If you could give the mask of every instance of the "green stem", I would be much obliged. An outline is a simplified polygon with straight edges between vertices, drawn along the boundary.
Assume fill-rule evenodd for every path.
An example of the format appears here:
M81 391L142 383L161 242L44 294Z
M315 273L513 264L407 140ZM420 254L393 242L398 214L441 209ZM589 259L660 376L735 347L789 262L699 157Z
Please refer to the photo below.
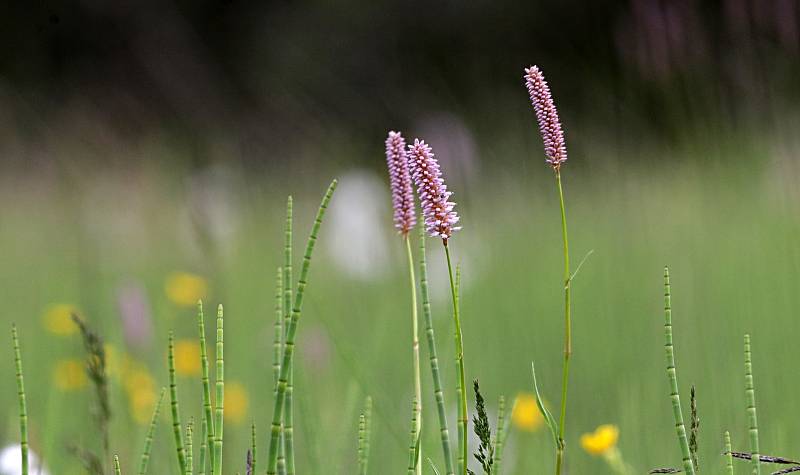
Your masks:
M364 458L364 472L366 472L369 461L370 452L372 411L372 400L371 396L367 396L365 401L364 416L364 452L363 450Z
M556 467L556 474L560 475L563 470L565 446L565 429L570 361L572 353L571 308L571 282L568 237L565 205L560 170L556 169L555 173L559 197L564 257L564 281L565 307L564 321L565 327L564 354L562 378L562 383L558 437Z
M186 462L187 464L186 475L193 475L193 422L193 418L190 418L186 430Z
M139 475L145 475L147 471L147 467L149 462L154 434L160 411L161 406L166 392L166 388L162 388L159 398L155 406L146 436L140 464Z
M288 369L288 377L285 400L285 407L283 419L283 456L285 460L285 475L295 475L295 460L293 442L293 366L291 362ZM292 293L292 243L293 221L293 201L291 195L287 199L284 256L284 326L288 328L290 316Z
M121 470L120 466L119 457L116 455L114 455L114 467L115 475L121 475Z
M423 315L425 319L426 332L435 399L440 427L441 440L447 475L454 475L454 468L444 398L438 361L436 342L430 303L427 276L427 269L425 243L425 232L424 227L420 226L419 234L420 244L420 288L422 300Z
M418 336L419 330L416 285L416 281L414 269L414 263L410 240L409 236L405 234L404 238L406 246L409 270L409 275L411 292L412 316L412 358L414 385L414 395L416 402L417 412L415 420L415 429L417 435L421 434L422 426L422 397L419 346L419 340ZM415 465L415 475L422 475L422 452L421 447L417 451L417 459Z
M361 414L359 417L358 436L358 475L367 475L367 460L365 451L366 439L366 426L365 415Z
M417 421L419 412L417 399L414 399L412 406L412 416L410 434L409 457L408 475L413 475L417 472L418 458L419 444L417 428L418 426Z
M21 458L21 475L29 475L28 439L27 422L28 424L27 408L24 384L24 379L22 365L21 352L18 339L18 335L16 326L12 324L12 336L15 361L16 380L18 392L19 416L20 436Z
M257 474L257 446L256 431L256 427L255 423L252 423L251 428L251 453L250 474Z
M179 473L185 474L186 470L186 463L184 446L183 441L182 426L180 420L179 406L176 379L174 357L174 335L170 331L169 338L168 365L169 369L169 381L171 409L174 439L175 441L179 466Z
M505 422L505 396L500 396L498 404L497 427L497 433L494 446L494 456L493 473L500 475L502 474L502 467L503 455L505 444L505 435L506 431Z
M276 475L278 453L286 392L294 350L297 327L301 313L304 293L306 287L312 254L317 239L317 235L329 203L337 184L337 180L333 180L323 198L308 240L298 283L292 315L287 328L282 362L275 402L271 427L271 433L267 464L267 475Z
M213 471L214 463L213 440L214 442L214 429L213 412L211 400L211 394L209 374L209 366L205 332L203 306L202 301L198 301L198 325L202 376L203 398L203 404L206 427L206 441L210 470Z
M199 453L199 460L198 475L205 475L206 463L206 459L208 450L207 435L207 424L205 419L203 417L201 424L201 443Z
M459 459L463 461L459 464L459 472L464 475L467 475L468 446L467 448L468 430L468 426L466 392L466 384L463 351L463 339L459 311L459 301L458 292L456 288L456 282L453 275L450 252L447 240L443 240L447 262L451 289L455 330L456 361L458 370L458 379L459 415L458 423L459 427Z
M215 429L213 450L214 456L213 475L222 475L223 432L224 396L224 342L223 319L223 306L219 304L217 315L216 340L216 364L215 385L216 389L215 412Z
M730 433L726 430L724 436L724 441L725 447L724 451L726 459L726 475L734 475L733 459L731 442Z
M693 464L682 413L674 356L673 336L671 310L671 293L669 273L669 269L665 266L664 273L665 299L665 349L667 364L667 372L670 385L670 396L672 403L676 432L681 452L684 471L686 475L695 475L695 470Z
M745 369L745 389L749 427L750 448L753 467L753 475L761 475L759 442L755 399L754 384L752 372L752 367L750 341L750 334L745 334L744 339Z

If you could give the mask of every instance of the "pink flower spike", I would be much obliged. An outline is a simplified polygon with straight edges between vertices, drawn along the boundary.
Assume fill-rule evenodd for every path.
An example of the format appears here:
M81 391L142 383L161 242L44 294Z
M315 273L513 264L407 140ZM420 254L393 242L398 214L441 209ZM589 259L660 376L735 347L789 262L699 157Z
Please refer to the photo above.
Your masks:
M406 143L400 132L389 131L386 141L386 156L389 173L395 226L404 238L416 224L416 218L414 206L413 191L411 177L409 173L408 161L406 153Z
M567 152L563 133L557 110L553 101L549 87L542 73L536 65L525 69L525 81L536 115L544 145L546 160L557 172L562 164L567 160Z
M441 176L440 167L430 147L423 140L415 139L413 145L409 145L408 157L411 174L417 188L417 193L421 203L426 229L431 237L441 237L446 245L452 233L461 227L453 227L459 220L458 214L454 210L455 203L448 200L452 193L448 190Z

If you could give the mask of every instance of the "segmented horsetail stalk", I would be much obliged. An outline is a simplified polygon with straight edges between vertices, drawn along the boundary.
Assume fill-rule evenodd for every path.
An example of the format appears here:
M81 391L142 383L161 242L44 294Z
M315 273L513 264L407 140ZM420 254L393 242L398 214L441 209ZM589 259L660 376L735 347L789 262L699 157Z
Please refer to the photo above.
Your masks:
M204 419L206 423L206 432L205 439L207 448L210 471L213 471L214 463L213 440L214 442L214 426L209 374L209 367L204 320L203 306L202 301L198 301L198 325L200 349L203 395L203 401ZM204 459L201 463L205 463Z
M420 441L420 435L417 431L417 419L419 415L418 401L414 398L412 405L412 414L410 434L409 457L408 475L412 475L417 472L418 456Z
M276 474L278 450L280 443L281 424L283 419L284 404L290 369L293 357L297 326L302 310L303 297L307 283L310 264L317 237L324 215L337 184L337 180L333 180L323 198L309 236L303 260L291 318L287 327L281 368L276 396L271 429L271 434L267 465L267 474L272 475Z
M446 471L446 475L454 475L454 470L445 405L437 353L437 349L432 317L428 286L425 241L425 230L420 226L420 289L422 301L423 314L425 321L426 332L434 392L440 428L440 432Z
M201 418L201 442L199 454L200 460L199 458L198 475L205 475L206 465L206 459L208 450L207 433L207 424L205 418Z
M506 432L505 421L505 397L501 395L499 398L498 406L497 425L497 433L494 445L494 473L498 475L502 475L502 463L503 451L505 447L505 436Z
M255 474L257 465L257 448L256 431L256 427L255 423L252 423L251 428L251 446L249 454L249 462L248 467L251 474Z
M169 335L168 362L169 372L169 379L171 410L174 438L176 446L178 463L181 475L186 472L186 465L185 450L183 440L182 427L180 419L179 406L176 379L174 357L174 336L172 331Z
M152 444L155 430L160 412L160 409L167 389L162 387L159 398L154 408L144 443L144 446L139 469L139 475L144 475L146 474L151 454Z
M283 270L278 266L276 280L276 302L275 306L276 318L274 325L273 356L273 392L277 391L277 385L280 372L280 359L282 351L283 333L283 282Z
M367 471L367 460L365 447L366 445L366 422L364 413L359 415L358 438L358 451L357 455L358 467L358 475L366 475Z
M367 396L365 400L364 417L365 424L364 431L365 429L364 440L364 463L365 471L369 461L371 437L372 407L373 402L371 396Z
M664 284L665 292L664 296L665 308L665 348L667 367L667 371L670 387L670 395L676 427L676 431L682 458L682 463L684 468L684 472L688 475L695 475L695 468L692 459L683 418L679 393L674 354L672 321L671 310L671 296L669 268L665 266L664 271Z
M186 465L187 463L186 475L193 475L193 429L194 419L190 418L186 428Z
M285 459L285 475L295 475L295 461L293 441L293 363L289 362L288 375L285 399L285 406L283 420L283 432L281 436L283 440L283 453L278 455ZM293 254L292 250L293 228L293 202L290 195L287 199L284 256L284 331L288 330L290 317L292 294L292 264Z
M751 458L753 466L753 475L761 475L760 460L759 455L760 455L755 397L754 384L752 370L750 335L746 334L744 337L745 378L745 392L747 407L747 413L749 425L749 434Z
M698 448L699 418L697 409L696 390L694 385L692 385L690 391L690 427L689 446L695 471L699 471L698 454L697 456Z
M726 460L726 475L734 475L733 461L731 441L730 434L728 431L725 431L724 436L724 453Z
M119 459L118 455L114 455L114 470L116 475L121 475L121 471Z
M224 398L224 343L223 320L223 307L220 303L218 307L216 325L216 363L215 386L216 390L215 395L215 418L214 425L215 429L213 450L214 454L213 463L213 475L222 475L222 469L223 430Z
M21 353L16 325L12 325L12 336L14 353L16 380L18 392L19 416L20 436L21 458L21 475L29 475L28 436L27 426L28 420L26 399L24 385L24 379L22 365Z

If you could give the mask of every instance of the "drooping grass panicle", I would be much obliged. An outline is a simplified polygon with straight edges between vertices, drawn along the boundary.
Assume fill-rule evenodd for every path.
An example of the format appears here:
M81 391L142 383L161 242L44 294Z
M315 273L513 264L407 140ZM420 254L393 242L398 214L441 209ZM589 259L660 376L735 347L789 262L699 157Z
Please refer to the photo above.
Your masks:
M682 413L674 355L673 334L671 306L671 293L669 267L664 267L664 286L665 292L664 296L665 312L665 349L667 368L667 374L670 386L670 398L672 403L673 413L678 441L681 452L683 469L687 475L695 475L695 470L691 455Z
M146 474L151 454L152 446L155 430L158 420L162 403L166 393L166 388L162 388L160 392L159 398L155 404L144 442L144 446L140 462L139 471L139 475L144 475Z
M224 408L224 337L223 322L224 310L222 304L218 305L216 325L216 349L215 356L216 362L215 385L215 414L214 425L215 429L213 450L214 456L213 475L222 475L222 469L223 440Z
M293 383L294 379L293 368L291 361L288 368L288 376L286 389L282 439L283 438L282 451L280 455L283 459L286 475L294 475L295 471L293 411ZM293 201L290 195L287 200L284 252L284 333L288 330L289 322L291 315L292 283L292 270L293 248L292 244L293 228Z
M170 397L173 433L176 449L177 457L180 473L183 474L186 472L186 459L181 422L180 417L176 378L176 374L174 356L174 336L171 331L169 335L168 358Z
M194 420L191 416L186 428L185 438L186 446L186 475L193 475L193 428Z
M479 382L475 378L473 385L475 396L475 405L476 413L473 417L473 429L479 440L478 452L474 454L475 459L479 462L485 474L490 475L493 473L494 456L494 446L492 442L492 436L483 396L480 391Z
M277 461L286 392L291 364L293 359L295 336L302 309L303 299L308 280L308 275L312 256L317 237L324 215L337 184L337 180L333 180L323 198L310 234L304 255L291 318L287 327L282 361L277 393L275 399L267 464L267 475L275 475L277 468Z
M12 325L12 335L15 366L15 373L18 396L21 460L21 475L29 475L28 434L28 422L27 409L21 353L16 325Z
M563 133L558 113L551 95L550 88L541 71L536 65L525 69L525 83L535 111L539 128L544 144L544 149L546 157L546 162L558 171L563 163L567 160L567 152Z
M414 204L412 183L406 149L406 143L400 132L390 131L385 142L386 148L386 157L389 174L394 216L394 226L402 236L407 237L410 231L416 225L416 216Z
M409 169L417 189L417 193L422 209L426 229L430 236L440 238L446 243L453 233L461 228L455 226L459 220L459 216L454 210L455 203L448 200L452 194L448 189L443 179L439 164L430 146L420 139L415 139L413 144L408 146L408 157Z
M412 475L417 472L418 457L420 446L420 435L417 431L417 424L416 422L419 414L418 403L415 397L412 403L412 413L410 434L409 455L408 475Z
M694 385L692 385L690 391L690 426L689 447L695 471L699 471L698 454L698 444L699 422L699 418L697 408L696 390Z
M214 454L213 450L214 430L213 411L212 407L209 371L209 365L205 330L203 306L202 301L198 301L198 313L197 317L199 337L202 380L204 418L206 423L206 432L205 436L209 465L209 472L213 471L214 463ZM205 458L201 463L205 464Z
M425 326L433 385L434 394L439 422L441 440L447 475L454 475L454 470L446 412L437 352L437 348L430 302L427 274L427 265L425 243L425 230L420 227L420 289L422 302L423 316L425 320Z
M751 457L753 468L753 475L761 475L759 442L754 384L752 368L750 335L746 334L744 338L745 377L745 394L747 406L747 413L749 425L749 436Z
M732 449L730 433L727 431L725 431L724 436L724 452L726 463L726 475L734 475L733 459L732 454Z

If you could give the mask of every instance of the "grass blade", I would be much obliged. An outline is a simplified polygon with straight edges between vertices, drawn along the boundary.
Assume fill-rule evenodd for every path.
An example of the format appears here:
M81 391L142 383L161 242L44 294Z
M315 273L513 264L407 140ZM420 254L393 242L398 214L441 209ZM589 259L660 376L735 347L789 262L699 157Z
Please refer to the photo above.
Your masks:
M444 397L438 360L437 349L430 302L427 275L427 269L425 243L425 229L421 225L419 230L420 250L420 289L422 301L423 315L425 323L433 386L440 428L441 440L447 475L454 475L453 463Z
M216 389L215 412L215 422L213 470L213 475L222 475L223 432L224 396L224 343L223 320L223 306L219 304L217 315L216 340L216 364L215 385Z
M174 335L170 331L169 338L168 360L169 372L169 382L170 392L171 410L173 429L173 433L176 446L177 456L179 468L179 473L184 474L186 470L185 448L183 442L182 426L180 420L179 406L176 379L174 357Z
M21 458L21 475L29 475L28 437L27 424L28 426L27 406L24 385L24 379L22 365L21 353L16 325L12 325L12 335L15 365L16 381L18 393L19 415L20 438Z
M749 425L749 431L750 449L754 475L760 475L761 471L759 453L759 444L754 385L752 370L750 335L746 334L744 338L745 374L745 392L747 407L747 413Z
M275 475L277 468L277 460L286 391L288 383L289 373L293 357L296 331L302 309L303 297L308 280L308 274L311 260L318 233L326 210L337 184L337 180L333 180L323 198L310 234L303 259L292 315L287 328L281 369L273 414L270 443L267 464L267 475Z
M531 365L532 369L532 374L534 394L537 406L544 419L546 424L550 430L555 446L558 447L559 441L556 422L549 410L546 407L539 391L535 370L535 366L533 361Z
M148 429L145 439L144 446L140 463L139 475L144 475L146 474L151 454L151 451L154 434L164 397L167 389L162 387L159 398L154 408Z

